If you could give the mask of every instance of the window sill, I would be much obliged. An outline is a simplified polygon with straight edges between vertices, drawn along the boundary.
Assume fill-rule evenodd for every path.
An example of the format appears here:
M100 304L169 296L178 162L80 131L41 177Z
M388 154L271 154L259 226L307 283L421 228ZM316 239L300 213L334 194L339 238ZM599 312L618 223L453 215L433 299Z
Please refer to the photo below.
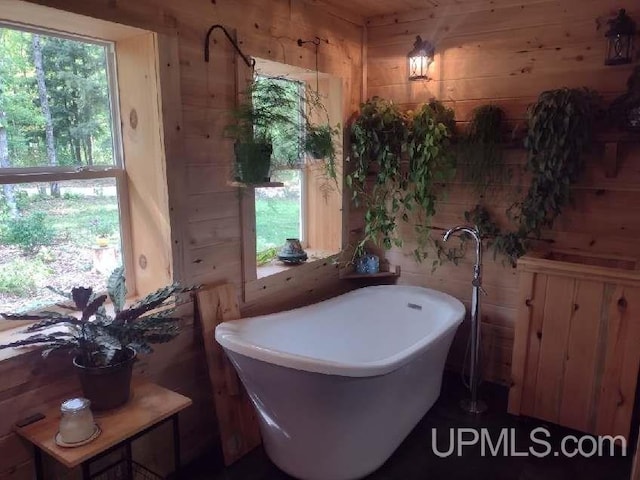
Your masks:
M33 335L33 333L25 333L24 331L30 323L34 322L25 321L19 326L3 330L0 330L0 344L5 344L14 342ZM42 346L26 346L24 347L17 347L4 349L0 349L0 363L7 360L36 351L42 350ZM108 298L104 305L109 315L113 315L114 311L111 303ZM129 306L142 298L138 296L134 296L127 299L126 306ZM49 310L61 310L61 309L44 307L38 311ZM52 328L52 326L51 331L55 331L65 327Z
M26 326L22 326L0 331L0 344L11 343L29 336L30 334L22 332ZM4 349L0 349L0 363L22 355L24 355L38 350L41 347L31 346L29 347L10 348Z
M309 264L317 261L326 259L335 255L340 252L333 252L311 249L307 249L306 252L309 257L307 261L300 264L286 264L276 259L264 265L257 267L257 279L260 279L280 273L288 270L297 268L303 265Z
M286 266L277 273L244 283L243 290L243 298L245 303L259 302L266 298L285 295L293 289L312 290L319 285L324 285L338 280L339 272L339 254L334 254L317 259L312 258L306 262L298 265Z

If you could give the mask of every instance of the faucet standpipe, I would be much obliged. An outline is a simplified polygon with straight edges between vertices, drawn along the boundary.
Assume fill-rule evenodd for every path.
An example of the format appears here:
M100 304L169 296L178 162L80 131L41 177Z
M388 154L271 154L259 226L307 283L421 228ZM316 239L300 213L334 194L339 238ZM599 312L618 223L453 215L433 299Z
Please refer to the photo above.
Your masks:
M476 245L476 261L473 268L472 291L471 320L471 336L470 383L471 399L464 399L461 403L461 407L469 413L476 414L483 413L487 408L486 403L478 399L478 389L480 378L480 337L481 333L480 322L480 310L479 293L487 295L486 291L482 288L482 242L480 233L477 226L457 226L450 229L444 234L443 239L446 242L455 233L459 232L467 234L474 238Z

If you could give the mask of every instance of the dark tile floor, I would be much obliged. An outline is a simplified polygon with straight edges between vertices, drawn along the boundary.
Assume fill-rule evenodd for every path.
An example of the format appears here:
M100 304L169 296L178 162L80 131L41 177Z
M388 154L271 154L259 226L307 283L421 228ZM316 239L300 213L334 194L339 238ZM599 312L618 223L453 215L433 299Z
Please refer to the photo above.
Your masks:
M459 376L445 373L442 395L437 402L387 462L365 480L463 480L467 479L480 480L625 480L629 478L632 453L631 447L624 458L619 450L612 456L586 458L578 456L571 458L551 455L544 458L504 456L482 456L480 445L464 448L462 456L453 455L447 458L439 458L432 450L432 429L437 429L438 445L442 452L449 447L449 428L487 428L495 444L502 429L514 429L515 447L516 452L523 452L534 446L539 453L545 450L543 446L533 444L529 437L530 432L537 427L546 427L551 434L549 440L554 451L560 451L560 440L567 435L582 435L576 432L530 419L514 417L506 413L507 392L505 388L490 384L481 386L481 396L486 399L490 409L484 415L477 417L467 415L458 406L458 401L466 395ZM280 471L269 460L262 448L259 448L228 469L221 469L211 456L198 460L185 471L185 478L197 480L291 480L289 476Z

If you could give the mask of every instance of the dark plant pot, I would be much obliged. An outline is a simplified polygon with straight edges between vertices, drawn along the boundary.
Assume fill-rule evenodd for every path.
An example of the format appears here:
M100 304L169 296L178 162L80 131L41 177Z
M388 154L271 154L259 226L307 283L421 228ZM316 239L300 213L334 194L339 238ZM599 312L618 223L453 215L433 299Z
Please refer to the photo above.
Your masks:
M269 181L269 174L271 166L271 157L273 149L271 143L236 143L234 146L238 179L245 183L260 183Z
M113 409L125 404L130 399L132 371L136 356L136 352L132 349L128 348L129 355L127 359L117 364L104 367L87 367L82 364L82 360L79 355L74 358L73 363L78 373L84 397L91 401L91 408L96 411Z

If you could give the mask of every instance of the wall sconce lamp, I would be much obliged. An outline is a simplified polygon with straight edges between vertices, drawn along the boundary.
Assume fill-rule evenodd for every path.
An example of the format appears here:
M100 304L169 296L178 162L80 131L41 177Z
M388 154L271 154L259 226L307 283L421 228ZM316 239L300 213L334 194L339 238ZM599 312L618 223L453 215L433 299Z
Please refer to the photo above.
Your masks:
M256 60L248 56L243 53L233 37L229 33L224 26L217 24L210 27L207 33L205 38L204 51L204 58L205 62L209 62L210 52L210 46L209 48L211 32L216 29L221 29L224 33L226 37L243 60L248 67L254 69L256 62Z
M605 65L620 65L632 63L632 58L633 38L636 32L636 24L626 13L626 9L621 9L616 17L608 21L609 29L605 34L608 43L605 61Z
M434 46L430 42L422 40L422 39L418 34L412 50L408 54L408 77L410 81L423 80L429 80L428 71L430 64L433 62L435 50Z

